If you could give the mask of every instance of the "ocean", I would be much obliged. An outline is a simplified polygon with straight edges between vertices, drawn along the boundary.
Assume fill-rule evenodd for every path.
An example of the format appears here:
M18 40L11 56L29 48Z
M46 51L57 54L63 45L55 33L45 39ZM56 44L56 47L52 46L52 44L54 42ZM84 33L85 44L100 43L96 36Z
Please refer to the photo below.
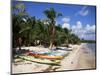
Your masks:
M96 44L94 43L87 43L86 47L87 46L94 54L96 51Z

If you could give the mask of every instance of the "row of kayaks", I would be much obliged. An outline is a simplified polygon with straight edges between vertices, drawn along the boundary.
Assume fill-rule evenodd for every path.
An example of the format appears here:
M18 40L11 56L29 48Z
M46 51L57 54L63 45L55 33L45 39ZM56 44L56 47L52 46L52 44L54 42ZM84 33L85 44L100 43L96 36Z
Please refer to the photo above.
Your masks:
M58 65L59 65L61 61L64 57L65 54L68 54L64 52L63 53L59 52L55 51L57 52L51 52L40 54L42 53L35 53L31 51L26 51L26 54L22 55L19 55L18 57L25 60L39 63L45 64Z
M43 64L55 65L59 65L59 64L61 60L51 60L38 58L31 56L19 56L19 58L29 61L30 61Z
M37 58L40 58L52 60L59 60L63 59L63 56L56 56L52 55L40 54L29 53L28 55L31 56L33 56Z

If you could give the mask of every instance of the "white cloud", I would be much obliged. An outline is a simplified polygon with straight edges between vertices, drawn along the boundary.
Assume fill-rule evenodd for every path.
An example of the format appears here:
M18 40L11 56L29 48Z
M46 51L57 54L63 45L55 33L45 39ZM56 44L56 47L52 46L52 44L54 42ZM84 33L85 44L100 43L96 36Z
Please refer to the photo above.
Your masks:
M70 25L69 21L70 23L70 18L69 17L65 17L61 20L64 22L62 26L62 28L68 28L70 31Z
M72 33L76 34L78 37L82 39L83 38L89 40L95 40L95 25L90 25L88 24L83 26L82 22L81 21L77 21L75 25L70 25L69 21L70 23L70 18L68 17L66 17L61 20L63 21L62 28L69 28L67 29L72 30ZM84 9L83 7L81 12L85 10L86 10L87 7L84 7ZM83 14L86 15L86 13ZM81 15L82 15L82 14L81 13Z
M78 22L77 20L76 25L73 25L71 28L73 33L74 32L76 34L78 34L82 32L83 32L83 28L82 30L83 27L81 22L79 20Z
M72 31L72 33L76 33L75 34L79 36L77 37L83 38L88 40L92 39L93 41L95 38L95 25L91 25L87 24L84 28L81 22L79 20L78 22L77 20L76 25L74 25L71 27Z
M76 24L78 29L81 29L82 27L82 23L79 21L78 20Z
M64 23L62 26L62 28L66 28L70 29L70 24L68 23Z
M72 30L75 30L76 28L76 26L74 24L72 27Z
M69 17L65 17L61 20L65 23L65 22L69 22L70 20L70 18Z
M87 6L84 6L81 10L76 13L75 16L79 15L84 16L88 15L89 11L87 8Z
M88 23L85 28L87 31L92 33L95 32L95 25L90 26Z
M87 10L79 12L81 14L79 15L86 16L89 12L89 10Z

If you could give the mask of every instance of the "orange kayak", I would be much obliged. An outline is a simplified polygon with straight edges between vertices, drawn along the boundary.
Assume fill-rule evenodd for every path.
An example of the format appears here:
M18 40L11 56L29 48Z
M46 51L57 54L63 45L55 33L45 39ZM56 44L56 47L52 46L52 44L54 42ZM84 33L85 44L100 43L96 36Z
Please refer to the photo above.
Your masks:
M63 56L51 56L43 54L36 54L30 53L27 55L32 56L39 58L44 58L52 60L56 60L55 59L59 60L63 59Z

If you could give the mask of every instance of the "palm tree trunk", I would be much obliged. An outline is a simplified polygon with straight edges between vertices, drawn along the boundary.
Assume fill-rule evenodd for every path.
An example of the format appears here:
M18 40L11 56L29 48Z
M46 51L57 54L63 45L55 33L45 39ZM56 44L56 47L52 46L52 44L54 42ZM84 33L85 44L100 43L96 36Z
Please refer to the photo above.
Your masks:
M53 41L50 41L50 44L49 49L52 49L53 45Z
M29 47L30 41L30 31L28 31L27 36L28 40L27 38L27 44Z
M21 50L22 38L20 37L18 38L19 50Z
M54 27L55 23L53 21L51 29L52 34L51 32L51 35L50 44L49 49L52 49L54 43L55 35L55 25Z

